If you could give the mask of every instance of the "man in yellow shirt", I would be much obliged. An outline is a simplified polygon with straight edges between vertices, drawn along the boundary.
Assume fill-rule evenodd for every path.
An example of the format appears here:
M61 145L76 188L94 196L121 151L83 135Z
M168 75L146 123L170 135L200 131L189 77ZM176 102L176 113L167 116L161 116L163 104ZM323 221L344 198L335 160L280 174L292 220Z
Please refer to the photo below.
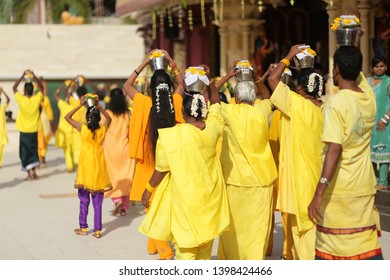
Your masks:
M383 259L382 251L378 241L379 221L378 212L374 205L376 180L370 157L370 144L372 129L375 122L375 115L376 109L374 93L361 71L363 58L361 53L356 47L344 46L336 50L334 57L333 74L334 84L339 87L339 92L329 97L324 106L324 125L322 140L325 144L324 153L325 157L322 168L322 173L318 183L314 197L308 209L310 219L317 224L316 239L316 259L338 260L343 259Z
M220 113L225 123L220 160L226 185L231 217L231 229L223 233L219 240L218 259L243 260L261 260L265 258L272 223L273 205L273 183L277 177L277 171L268 139L268 120L272 109L272 105L268 98L255 103L256 96L255 83L251 81L242 81L237 83L234 89L236 104L220 103ZM230 79L234 74L234 68L231 68L226 76ZM224 78L215 86L219 87L226 78ZM259 77L257 83L261 82Z
M20 131L19 154L22 164L22 170L27 172L27 176L26 180L32 181L33 180L38 179L35 169L40 163L38 155L38 140L37 135L40 119L40 105L43 100L44 96L42 92L43 90L43 86L40 80L31 72L33 78L37 83L39 91L34 95L34 85L30 82L26 82L24 86L24 94L22 95L17 89L20 83L28 73L29 71L25 70L22 75L15 83L13 87L14 95L16 101L18 105L19 109L16 121L16 128Z

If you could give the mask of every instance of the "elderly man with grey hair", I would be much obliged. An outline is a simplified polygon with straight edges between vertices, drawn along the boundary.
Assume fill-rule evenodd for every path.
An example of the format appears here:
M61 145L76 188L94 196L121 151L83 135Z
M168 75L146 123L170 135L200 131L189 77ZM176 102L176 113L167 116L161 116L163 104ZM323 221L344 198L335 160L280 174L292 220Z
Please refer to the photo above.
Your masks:
M256 87L258 84L259 92L264 97L270 97L260 77L256 77L255 81L242 81L237 83L234 89L235 95L235 104L220 103L220 113L225 121L220 160L226 185L231 215L231 229L221 235L218 251L218 259L243 260L263 260L265 256L272 221L273 183L277 177L277 170L268 140L268 119L272 109L272 105L269 99L257 100ZM226 76L216 83L217 88L221 87L226 81L236 74L233 64Z

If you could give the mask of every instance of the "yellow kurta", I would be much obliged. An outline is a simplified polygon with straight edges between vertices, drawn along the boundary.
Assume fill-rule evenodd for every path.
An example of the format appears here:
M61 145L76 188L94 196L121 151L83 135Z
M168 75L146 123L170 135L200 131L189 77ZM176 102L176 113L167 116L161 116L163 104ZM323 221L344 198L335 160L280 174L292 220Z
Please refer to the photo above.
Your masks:
M229 224L229 210L225 187L219 160L216 156L216 144L222 132L223 126L223 120L215 110L214 106L211 106L205 129L201 130L190 124L179 124L172 128L160 129L156 153L156 169L162 172L169 171L171 178L166 178L160 184L156 191L151 209L139 228L140 232L152 238L164 240L174 240L179 248L193 248L209 242L226 230Z
M60 148L64 148L68 146L71 146L72 142L72 127L65 119L65 117L73 108L70 104L63 100L59 100L57 104L57 105L59 109L59 121L55 136L55 145Z
M45 157L46 157L47 149L51 136L51 122L53 121L54 117L53 111L49 99L45 94L42 102L41 107L40 122L38 132L38 154L40 158Z
M362 74L359 86L365 93L356 92L349 90L340 90L329 98L324 106L325 121L322 139L325 143L336 143L342 145L343 151L334 175L324 194L321 208L321 212L324 218L320 220L317 229L316 256L327 259L356 259L373 257L381 253L380 245L378 241L377 230L379 230L379 214L374 205L376 180L370 157L370 141L371 133L375 120L375 95ZM357 233L350 232L367 228ZM324 147L324 156L328 147ZM339 234L343 230L349 233Z
M275 106L289 118L290 129L289 130L290 135L286 136L291 141L289 147L283 147L289 150L291 156L286 159L292 161L286 164L291 173L290 176L291 181L286 184L292 189L293 203L293 212L288 212L296 216L298 229L301 233L314 227L308 216L308 207L314 195L317 184L321 173L322 155L322 146L321 135L324 121L321 109L312 102L292 91L284 83L280 82L271 96L271 100ZM286 194L282 192L279 196L283 202L282 196Z
M80 156L81 148L81 144L80 133L74 128L72 128L72 156L75 161L76 164L78 164ZM76 111L72 118L81 124L85 124L85 120L86 110L84 106L77 111ZM79 99L75 99L72 95L69 98L69 104L73 107L71 108L75 108L79 105L80 101Z
M77 175L75 187L78 188L83 188L91 192L102 192L110 190L112 188L108 174L102 145L106 132L106 127L102 126L95 131L95 136L93 140L93 134L86 125L82 125L80 132L82 146L81 147L81 151Z
M254 106L246 104L229 105L222 103L220 112L226 122L223 138L221 157L221 164L227 188L232 224L232 230L226 232L221 236L218 255L219 259L264 259L270 231L272 216L272 206L273 182L277 176L277 171L270 146L268 142L268 120L271 109L270 100L258 101Z
M8 105L7 103L3 103L5 104L0 104L0 167L2 167L3 160L4 154L4 147L7 143L8 145L8 138L6 128L6 126L5 111Z
M72 139L73 127L65 120L65 116L74 108L66 101L60 99L57 104L59 111L59 121L57 129L55 135L55 145L60 148L62 148L64 152L65 162L68 172L72 172L74 169L78 161L78 157L76 160L72 152L73 148L72 143Z
M2 103L4 104L0 104L0 146L4 146L4 145L8 144L8 137L6 127L6 119L5 112L8 105L7 103Z
M105 197L110 197L112 198L124 196L129 196L132 183L135 164L135 160L130 158L128 153L129 149L129 140L128 135L130 120L130 112L116 116L109 109L107 112L111 118L111 122L109 127L107 130L103 145L108 173L113 189L110 191L105 193Z

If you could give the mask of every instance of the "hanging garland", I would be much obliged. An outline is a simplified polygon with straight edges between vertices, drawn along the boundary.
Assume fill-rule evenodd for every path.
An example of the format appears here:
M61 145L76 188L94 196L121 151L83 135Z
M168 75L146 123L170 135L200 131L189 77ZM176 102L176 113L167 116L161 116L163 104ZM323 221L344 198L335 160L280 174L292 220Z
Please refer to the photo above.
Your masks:
M203 27L207 26L206 25L205 12L205 4L204 0L200 0L201 10L202 26Z
M160 28L160 32L163 32L164 30L164 12L162 9L159 14Z
M218 0L213 0L213 4L214 18L214 24L218 25L219 24L218 15Z
M257 2L258 6L259 12L262 13L264 8L263 4L263 0L262 2L261 0Z
M181 29L183 26L183 9L182 5L179 5L178 18L178 27Z
M193 15L192 10L190 7L188 10L188 18L189 28L191 32L193 29Z
M172 7L168 8L168 23L170 28L173 28L173 22L172 11Z
M241 18L244 19L245 19L245 0L241 0Z

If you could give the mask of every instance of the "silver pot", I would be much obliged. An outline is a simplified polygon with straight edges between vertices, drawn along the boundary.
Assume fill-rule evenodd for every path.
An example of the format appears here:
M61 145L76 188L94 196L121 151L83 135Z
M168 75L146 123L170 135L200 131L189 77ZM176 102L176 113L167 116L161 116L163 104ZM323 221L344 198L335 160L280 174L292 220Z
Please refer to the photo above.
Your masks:
M167 71L168 65L168 59L166 57L162 56L163 57L156 57L149 60L149 64L152 71L153 72L157 70L162 69L166 71Z
M341 28L336 30L335 31L336 37L336 41L339 46L359 46L362 33L360 29L358 28Z
M235 77L238 82L245 81L251 81L253 80L253 76L252 71L250 68L234 68L234 71L240 70L235 76Z
M27 71L25 76L24 77L24 81L27 83L31 83L33 79L33 77L28 75L31 74L31 71Z
M294 55L293 60L296 66L291 68L298 69L309 68L313 68L314 66L314 57L310 56L306 56L301 59L299 59L295 56Z
M204 82L198 79L197 81L192 84L187 86L187 84L185 87L187 92L198 92L200 93L206 90L207 86Z
M86 108L89 108L97 105L97 99L95 98L88 97L86 100L85 104L84 104Z

